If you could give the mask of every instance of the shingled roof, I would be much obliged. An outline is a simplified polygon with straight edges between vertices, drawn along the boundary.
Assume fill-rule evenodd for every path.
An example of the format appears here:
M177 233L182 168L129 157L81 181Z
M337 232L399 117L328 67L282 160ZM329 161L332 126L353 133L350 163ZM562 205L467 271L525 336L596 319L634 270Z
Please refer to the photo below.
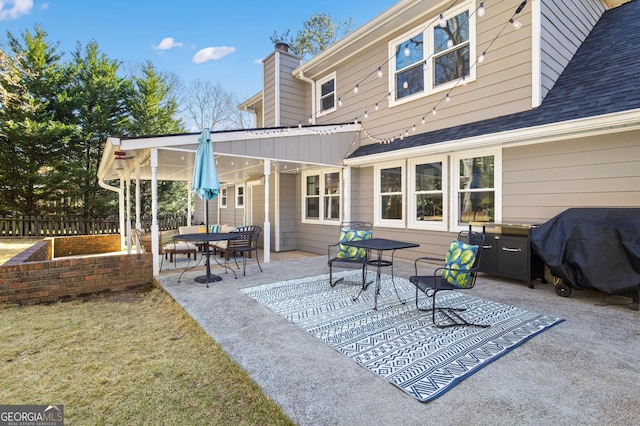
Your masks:
M536 109L406 137L388 144L372 144L359 147L349 158L353 158L450 141L578 119L631 110L640 108L640 45L638 37L640 33L640 0L635 0L619 7L606 11L580 47L540 106Z

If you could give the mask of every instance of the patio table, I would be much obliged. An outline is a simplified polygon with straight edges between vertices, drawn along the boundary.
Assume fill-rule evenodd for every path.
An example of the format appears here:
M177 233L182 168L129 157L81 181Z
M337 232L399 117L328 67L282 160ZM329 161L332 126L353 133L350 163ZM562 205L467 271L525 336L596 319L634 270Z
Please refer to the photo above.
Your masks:
M177 235L172 238L176 241L190 242L196 244L203 244L206 249L206 254L207 258L206 263L206 275L196 277L194 280L199 283L206 283L208 288L209 283L223 280L219 275L211 274L210 269L210 251L209 242L222 241L237 239L240 235L232 232L233 233L194 233ZM214 255L214 259L218 265L222 266L226 269L230 269L234 274L234 276L237 280L237 276L234 270L226 265L219 262Z
M400 298L394 281L393 264L394 255L396 250L402 249L419 247L419 244L394 240L381 238L373 238L365 240L342 242L341 244L359 248L363 248L367 250L372 250L377 252L377 257L368 261L368 265L376 265L376 282L374 296L374 309L377 310L377 297L379 293L381 284L381 268L391 266L391 276L394 289L400 302L403 304L407 301ZM391 260L383 260L383 252L391 250ZM355 301L368 286L360 288L359 294L353 297Z

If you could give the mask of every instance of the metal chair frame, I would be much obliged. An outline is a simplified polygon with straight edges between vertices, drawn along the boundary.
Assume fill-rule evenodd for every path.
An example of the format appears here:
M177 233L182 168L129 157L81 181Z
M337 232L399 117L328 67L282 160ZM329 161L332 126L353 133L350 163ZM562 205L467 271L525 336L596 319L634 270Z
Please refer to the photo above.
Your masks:
M457 239L468 244L479 246L472 268L468 271L470 275L467 287L463 288L453 286L442 277L443 270L447 269L452 270L451 268L441 267L436 268L432 275L419 275L418 270L423 262L444 261L442 258L424 257L417 258L414 263L415 271L415 275L410 277L410 282L416 286L416 297L415 301L417 309L424 312L431 312L432 321L435 326L439 328L443 328L459 326L473 326L486 328L491 325L474 323L467 321L458 313L466 310L466 308L454 307L438 307L436 303L436 296L439 291L446 290L468 290L475 286L481 253L484 245L484 233L469 231L463 231L458 234ZM428 297L432 299L431 307L427 308L421 307L419 300L420 293L424 293ZM436 312L440 313L445 318L444 322L436 322Z

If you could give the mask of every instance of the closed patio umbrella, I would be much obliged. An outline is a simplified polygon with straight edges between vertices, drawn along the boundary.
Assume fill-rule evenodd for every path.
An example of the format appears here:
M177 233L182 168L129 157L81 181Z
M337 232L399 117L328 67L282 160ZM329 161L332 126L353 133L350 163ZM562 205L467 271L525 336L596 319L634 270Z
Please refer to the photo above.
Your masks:
M210 274L210 251L208 245L208 235L210 231L209 222L209 218L208 201L218 197L220 185L215 163L214 152L210 136L210 130L207 128L203 130L199 140L199 145L196 152L193 174L192 184L192 188L195 194L199 196L205 203L205 217L207 239L206 252L207 259L206 266L206 276L196 277L196 282L207 283L221 280L220 276Z

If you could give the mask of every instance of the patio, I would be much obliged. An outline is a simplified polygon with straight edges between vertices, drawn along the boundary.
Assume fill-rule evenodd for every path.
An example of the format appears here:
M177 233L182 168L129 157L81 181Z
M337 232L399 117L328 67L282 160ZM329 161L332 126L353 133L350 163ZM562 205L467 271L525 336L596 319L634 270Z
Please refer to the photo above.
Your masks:
M602 293L586 290L575 290L569 298L557 296L552 284L538 284L533 291L522 283L481 275L472 295L566 319L563 323L541 334L464 380L444 395L426 404L419 402L240 292L240 288L329 273L325 257L299 252L272 253L271 263L263 264L262 274L254 262L248 262L246 276L239 275L237 279L217 268L211 269L224 279L207 287L192 280L204 270L202 266L185 273L179 283L178 277L186 262L181 258L176 269L165 260L159 283L222 347L262 388L266 395L274 399L299 425L442 424L603 424L632 424L640 415L637 397L640 393L640 356L637 349L640 333L636 325L640 314L630 309L630 298L604 297ZM413 273L413 262L398 260L394 263L396 276L407 278Z

